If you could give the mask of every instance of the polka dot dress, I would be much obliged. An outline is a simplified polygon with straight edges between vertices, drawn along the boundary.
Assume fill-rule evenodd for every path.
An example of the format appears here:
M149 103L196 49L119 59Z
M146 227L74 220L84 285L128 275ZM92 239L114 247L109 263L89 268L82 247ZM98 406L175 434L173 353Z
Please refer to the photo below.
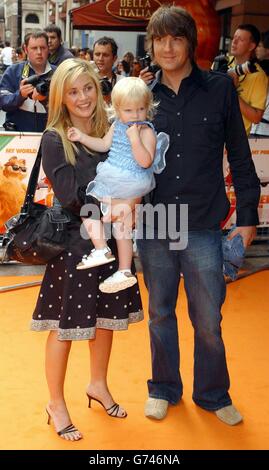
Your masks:
M82 258L70 251L60 255L48 264L46 270L31 324L31 329L37 331L58 330L58 340L87 340L95 337L96 328L115 330L127 330L129 323L141 321L143 317L140 294L138 284L132 287L113 294L106 294L101 292L98 287L101 282L117 270L117 262L90 269L77 270L76 266Z

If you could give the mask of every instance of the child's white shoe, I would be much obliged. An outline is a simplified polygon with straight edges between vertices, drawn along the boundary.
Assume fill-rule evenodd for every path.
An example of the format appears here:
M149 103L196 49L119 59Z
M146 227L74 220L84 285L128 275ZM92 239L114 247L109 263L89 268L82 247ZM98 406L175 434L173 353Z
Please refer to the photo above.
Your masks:
M100 282L99 288L102 292L107 293L114 293L123 290L132 286L137 283L137 281L136 277L132 274L130 270L120 270L122 271L118 271L106 279L101 283Z
M108 263L109 263L115 260L115 256L112 253L109 247L106 247L102 249L93 249L90 254L91 255L84 255L81 261L75 268L79 270L86 269L102 265Z

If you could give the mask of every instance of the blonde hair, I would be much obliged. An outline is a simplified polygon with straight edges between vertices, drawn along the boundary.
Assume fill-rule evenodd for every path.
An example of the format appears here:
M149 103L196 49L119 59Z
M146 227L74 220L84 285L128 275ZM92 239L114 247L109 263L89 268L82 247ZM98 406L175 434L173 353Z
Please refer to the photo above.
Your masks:
M66 107L63 103L64 96L77 78L82 74L87 74L88 78L92 81L97 93L97 102L95 110L90 118L91 122L91 135L97 137L103 137L108 129L108 121L98 76L89 62L76 58L70 58L62 62L58 67L54 73L51 82L49 97L49 108L47 125L46 130L55 130L61 137L65 154L66 161L74 166L76 162L76 153L79 151L75 144L70 142L67 138L67 129L73 125L70 118L69 113Z
M110 117L118 117L118 110L124 103L128 101L132 101L136 102L143 101L147 110L147 119L152 120L156 111L157 104L153 99L153 95L151 91L148 87L143 80L137 77L124 77L117 82L113 88L111 96L111 100L112 104L109 111Z

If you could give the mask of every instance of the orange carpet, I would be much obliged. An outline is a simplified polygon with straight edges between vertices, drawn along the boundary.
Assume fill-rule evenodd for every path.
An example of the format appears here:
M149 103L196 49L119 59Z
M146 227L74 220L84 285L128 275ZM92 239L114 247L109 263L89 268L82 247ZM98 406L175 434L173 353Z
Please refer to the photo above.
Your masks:
M269 272L265 271L228 285L227 300L224 309L223 333L226 345L231 382L231 393L234 402L244 417L244 423L234 427L230 427L220 422L214 415L199 408L192 403L193 335L186 309L186 301L182 286L178 309L182 364L181 370L184 382L184 397L180 404L169 408L168 417L162 422L154 422L143 417L143 404L147 395L146 380L150 375L150 354L146 320L130 327L128 332L119 332L115 334L109 374L109 384L114 396L128 411L128 418L123 420L108 418L99 404L93 404L93 409L88 409L84 391L88 378L88 350L86 342L74 342L66 382L66 396L72 418L84 435L84 439L75 443L65 442L54 433L53 427L46 424L45 407L48 396L43 370L46 333L29 332L28 327L38 291L37 287L0 294L1 393L0 398L0 449L97 449L101 450L124 449L167 449L171 450L198 449L269 449L269 369L268 365L269 349L268 333L269 329L268 300ZM1 286L40 279L37 275L29 277L5 277L0 281ZM147 312L147 295L141 274L139 280L143 295L144 308Z

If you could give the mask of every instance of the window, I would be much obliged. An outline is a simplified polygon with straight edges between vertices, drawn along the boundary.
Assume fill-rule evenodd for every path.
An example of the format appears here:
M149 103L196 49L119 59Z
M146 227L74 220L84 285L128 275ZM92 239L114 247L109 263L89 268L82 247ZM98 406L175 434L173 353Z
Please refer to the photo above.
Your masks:
M27 15L25 19L25 23L35 23L35 24L39 23L39 19L37 15L33 13L31 13Z

